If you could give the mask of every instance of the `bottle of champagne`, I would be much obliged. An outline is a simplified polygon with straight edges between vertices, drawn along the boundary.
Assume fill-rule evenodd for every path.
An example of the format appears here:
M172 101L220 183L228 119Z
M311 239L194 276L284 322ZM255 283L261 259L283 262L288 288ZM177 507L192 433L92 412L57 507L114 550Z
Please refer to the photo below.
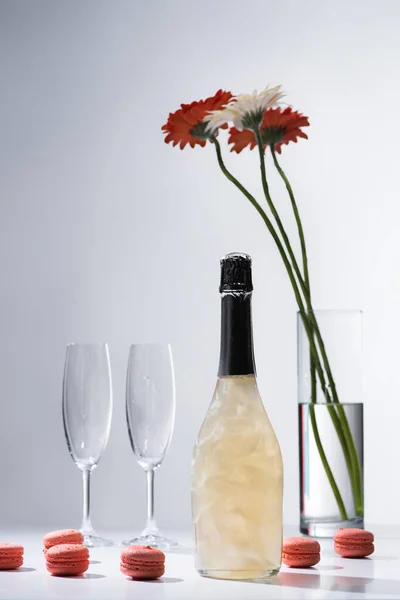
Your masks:
M203 576L225 579L258 579L278 574L281 563L282 535L283 467L279 444L261 399L257 385L252 332L251 299L253 289L250 257L243 254L230 254L221 260L221 281L220 290L222 301L220 362L215 392L194 448L192 467L192 511L195 535L195 553L196 569Z

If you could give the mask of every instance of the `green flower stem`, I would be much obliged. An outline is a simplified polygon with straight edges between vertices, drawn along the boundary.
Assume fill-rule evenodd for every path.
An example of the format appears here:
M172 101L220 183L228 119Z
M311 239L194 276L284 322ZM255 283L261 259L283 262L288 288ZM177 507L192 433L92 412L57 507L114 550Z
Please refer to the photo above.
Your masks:
M256 138L259 152L260 162L261 177L264 194L270 209L274 217L285 244L287 250L290 257L293 268L296 274L306 301L307 302L308 295L305 286L302 274L300 270L295 256L288 237L277 210L272 200L269 190L269 188L266 176L265 163L265 154L260 132L257 127L254 131Z
M270 146L271 153L273 158L274 164L277 170L284 182L289 195L298 230L302 254L304 278L306 284L308 288L310 300L311 302L311 293L309 276L308 261L305 238L302 223L291 185L284 172L278 162L275 151L273 146Z
M311 390L311 400L312 404L317 402L317 398L316 377L316 369L314 360L312 355L311 348L310 349L310 368Z
M312 426L314 437L319 454L327 476L331 486L334 495L337 502L340 513L343 520L347 520L347 515L345 506L338 487L335 480L327 459L322 445L319 433L314 408L315 410L315 404L311 403L309 407L310 418Z
M330 367L324 344L315 315L312 311L310 315L311 320L311 324L318 340L322 358L325 366L333 398L339 417L344 436L346 440L351 463L351 475L349 474L352 488L356 515L363 515L362 480L360 464L354 440L348 421L343 405L339 401L335 384Z
M292 262L293 268L296 273L299 283L307 305L307 310L308 316L311 326L311 336L309 336L310 343L314 342L313 330L315 332L330 385L332 395L337 394L322 338L315 317L312 307L309 289L304 280L284 227L270 195L269 188L266 176L265 163L265 154L263 144L259 130L255 128L254 132L256 137L259 152L261 176L264 193L265 197L279 229ZM358 501L358 485L354 463L354 457L351 452L351 442L348 435L352 438L350 429L346 430L345 425L341 420L347 417L342 409L342 415L338 416L334 409L328 409L334 426L341 444L345 459L349 476L354 494L354 503L356 508ZM330 396L328 396L326 401L330 402ZM304 233L303 240L305 246ZM327 389L325 385L323 389Z
M255 208L262 218L275 242L289 276L302 317L304 315L306 322L305 327L309 332L309 326L303 301L289 261L278 235L273 226L273 224L257 201L239 181L230 172L225 165L222 156L220 145L217 139L214 137L213 142L215 146L219 166L224 175L242 192Z
M306 312L305 306L289 261L287 257L279 236L275 230L271 221L255 198L248 191L230 172L225 165L223 160L220 146L218 141L215 137L212 141L215 145L219 167L228 180L234 184L245 196L251 203L260 215L267 227L276 244L286 269L294 291L295 296L307 335L309 336L311 331ZM311 344L312 352L318 366L319 362L315 344ZM323 381L324 376L322 371L319 371Z
M305 299L307 306L308 314L307 316L310 321L313 317L313 310L311 305L310 296L307 289L289 240L281 220L270 195L269 188L266 176L264 150L263 145L259 131L258 130L254 132L257 140L260 158L260 162L261 176L263 188L266 199L271 211L274 216L288 252L291 258L293 268L296 273L300 287ZM321 366L321 371L320 380L322 389L327 402L331 401L330 392L326 384ZM316 366L320 365L320 359L317 351L315 358L315 362ZM312 334L308 336L310 341L310 345L313 346L314 342L314 336ZM313 329L312 325L310 322L311 333ZM325 354L326 359L327 361L326 352ZM322 337L320 341L322 342Z
M332 392L333 400L337 405L337 409L348 447L348 451L350 458L353 477L350 477L351 481L356 514L361 516L363 512L362 489L362 480L359 459L355 445L353 436L349 426L347 417L343 407L339 401L335 384L330 367L325 348L316 318L313 312L308 311L314 328L319 340L319 344L326 369ZM270 147L274 164L286 187L291 203L297 226L302 252L304 276L306 286L308 290L311 305L311 291L309 277L307 252L303 227L300 215L291 185L287 177L279 163L273 146ZM348 466L348 460L345 461Z
M319 454L338 506L341 517L344 521L348 519L345 507L338 489L337 485L325 454L319 434L318 427L315 416L314 407L317 402L316 371L315 361L313 355L310 344L310 365L311 387L311 405L309 406L311 422L315 441ZM340 423L333 404L328 402L326 405L337 434L340 440L344 452L348 451L347 450L340 425ZM349 458L347 454L346 459L347 466ZM312 331L310 336L313 336Z
M283 239L291 260L293 268L296 274L307 305L308 316L311 322L316 320L315 319L311 303L311 296L309 287L308 265L306 265L307 281L304 280L285 229L270 195L269 188L266 176L265 163L265 155L261 136L259 130L255 130L255 134L259 151L261 176L264 193L268 204L276 222ZM322 336L317 337L324 363L328 361L323 343ZM330 401L330 394L324 379L321 382L324 394L327 400ZM331 391L336 393L336 388L334 384L333 377L331 376L332 382L329 380ZM304 247L305 248L304 233L302 236ZM307 262L303 254L303 263ZM331 371L325 367L328 375Z
M270 220L262 208L257 201L248 191L230 172L226 167L223 160L220 146L218 141L215 137L213 141L215 145L219 167L228 180L236 186L240 190L256 209L262 218L273 238L283 261L293 288L305 329L310 341L310 347L320 379L322 386L324 381L324 377L316 348L314 342L304 304L294 275L289 261L281 241ZM347 520L347 512L331 470L327 461L321 443L318 449L328 478L331 484L332 489L338 504L342 519Z
M281 241L271 221L257 201L248 191L230 172L226 167L223 160L219 143L216 137L213 141L215 145L219 165L223 173L246 197L256 209L264 221L277 246L291 282L302 319L307 335L310 341L310 346L322 388L326 394L330 394L326 386L325 379L316 347L313 336L311 335L312 329L309 323L303 300L290 264Z
M335 384L330 367L326 351L324 344L315 315L312 310L309 313L312 327L318 340L322 358L326 369L334 403L338 414L344 438L346 440L347 450L345 454L346 463L348 467L352 488L356 515L363 515L362 478L360 464L354 440L343 405L339 401ZM349 469L350 463L351 472Z
M357 516L362 516L363 514L362 478L361 469L358 455L354 440L344 408L341 403L335 405L343 427L344 433L349 444L349 449L353 466L354 484L352 486L355 508L355 512Z

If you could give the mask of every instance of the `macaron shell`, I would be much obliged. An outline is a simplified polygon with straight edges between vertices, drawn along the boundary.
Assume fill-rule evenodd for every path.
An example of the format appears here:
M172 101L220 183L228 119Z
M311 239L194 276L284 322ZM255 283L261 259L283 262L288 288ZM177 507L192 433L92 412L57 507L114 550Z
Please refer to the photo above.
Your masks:
M46 534L43 538L43 543L46 549L56 545L65 544L83 544L83 536L80 531L72 529L66 529L64 530L59 530L50 532Z
M337 542L334 545L334 549L337 554L344 558L363 558L371 555L374 551L374 544L371 542L366 542L362 545L341 544Z
M72 576L80 575L87 571L89 567L89 561L83 561L72 563L64 564L58 563L60 564L49 563L47 560L46 565L47 570L53 575Z
M0 557L8 556L6 557L15 556L22 556L24 552L24 547L18 544L16 544L5 542L0 542Z
M165 561L165 554L160 550L156 548L149 546L129 546L121 551L121 559L128 561L134 560L143 561L150 564L163 564Z
M296 568L304 568L314 566L319 563L320 559L320 554L288 555L284 553L282 555L282 561L286 566Z
M23 564L23 558L22 556L18 557L19 556L15 557L1 557L0 560L0 570L7 570L16 569L22 566Z
M135 567L129 565L129 566L125 563L121 562L120 569L123 574L133 579L138 580L154 580L159 578L163 576L165 571L164 565L157 567L150 567L140 568L139 566Z
M46 553L46 558L49 562L54 561L66 561L71 562L89 559L89 553L88 549L84 546L79 544L63 544L55 546L48 549Z
M320 545L318 541L314 539L310 538L300 537L291 537L283 539L283 551L292 554L320 554Z
M374 542L374 535L370 531L362 529L350 528L340 528L334 535L334 541L342 543L348 542L355 543L359 542L363 543L368 542Z

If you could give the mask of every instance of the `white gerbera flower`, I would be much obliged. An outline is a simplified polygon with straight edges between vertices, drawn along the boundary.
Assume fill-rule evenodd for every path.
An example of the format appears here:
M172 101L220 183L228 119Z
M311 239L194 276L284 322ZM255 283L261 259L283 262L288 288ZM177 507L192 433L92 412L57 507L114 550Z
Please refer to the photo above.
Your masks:
M207 123L206 130L215 133L219 127L232 120L234 125L238 130L249 129L253 130L258 127L262 120L265 110L272 107L280 105L280 101L285 95L281 90L281 85L273 87L268 87L259 94L256 90L251 94L242 94L235 97L224 109L213 111L203 119Z

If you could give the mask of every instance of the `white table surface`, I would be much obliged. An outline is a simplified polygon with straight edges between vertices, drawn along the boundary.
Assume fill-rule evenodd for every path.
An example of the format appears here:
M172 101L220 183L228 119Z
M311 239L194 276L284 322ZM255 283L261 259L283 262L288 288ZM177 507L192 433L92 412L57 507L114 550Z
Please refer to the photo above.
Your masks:
M279 576L262 583L253 583L213 580L200 577L194 569L190 534L174 533L189 546L183 553L168 553L166 559L166 572L163 578L155 582L138 582L127 579L119 572L119 555L122 547L91 549L91 566L84 576L72 578L51 577L45 568L42 546L43 531L1 531L1 539L23 544L25 548L24 566L18 571L0 572L0 600L131 600L219 600L294 599L298 600L347 599L400 599L400 532L398 528L394 531L389 528L370 528L376 534L375 553L370 559L353 560L343 559L334 554L332 540L320 540L322 548L322 560L316 567L311 569L289 569L283 566ZM298 532L292 528L285 528L285 535L294 535ZM114 540L123 540L124 532L114 533Z

